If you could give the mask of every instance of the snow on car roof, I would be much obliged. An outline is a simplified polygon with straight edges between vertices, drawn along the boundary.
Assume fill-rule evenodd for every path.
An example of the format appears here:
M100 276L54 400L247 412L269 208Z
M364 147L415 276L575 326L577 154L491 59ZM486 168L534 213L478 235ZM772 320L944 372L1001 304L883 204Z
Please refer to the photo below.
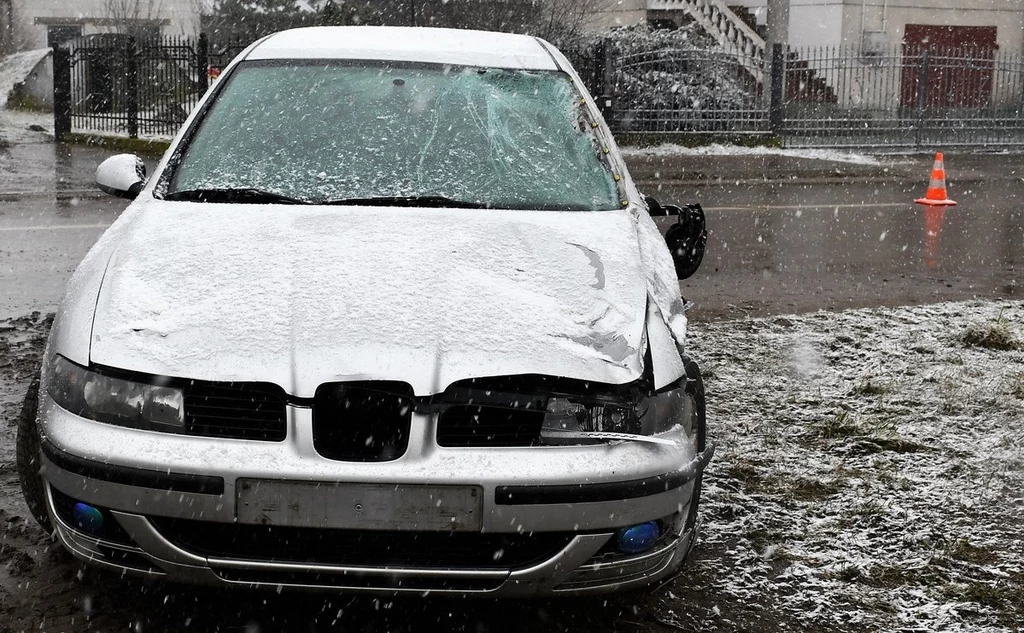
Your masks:
M558 70L553 58L539 40L530 36L491 32L439 28L350 26L346 27L313 27L289 30L272 35L257 45L247 56L247 60L288 59L353 59L421 62L535 70Z

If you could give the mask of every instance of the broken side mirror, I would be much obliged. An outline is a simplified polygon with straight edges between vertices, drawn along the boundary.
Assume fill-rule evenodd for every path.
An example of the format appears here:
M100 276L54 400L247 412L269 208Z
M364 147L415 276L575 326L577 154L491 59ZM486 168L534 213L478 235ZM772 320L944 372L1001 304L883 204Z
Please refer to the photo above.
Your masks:
M145 186L146 176L146 168L144 163L139 157L132 154L119 154L106 159L97 168L95 178L98 188L104 192L115 196L130 199L135 199Z
M704 256L707 239L706 219L702 208L698 203L680 206L659 204L653 197L645 196L649 214L653 217L669 217L674 216L678 219L665 234L665 239L673 259L678 279L683 280L693 275L699 268Z

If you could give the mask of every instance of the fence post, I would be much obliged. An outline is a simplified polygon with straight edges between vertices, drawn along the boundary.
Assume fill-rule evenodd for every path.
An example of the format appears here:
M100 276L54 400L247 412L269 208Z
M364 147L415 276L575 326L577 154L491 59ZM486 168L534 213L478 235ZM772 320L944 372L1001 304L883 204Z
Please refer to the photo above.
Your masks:
M606 122L611 126L612 102L612 85L610 69L610 49L607 39L603 39L596 45L594 53L595 58L594 81L596 92L594 96L597 101L599 109Z
M915 144L916 148L920 149L922 145L922 131L927 100L927 92L929 69L929 49L923 49L921 57L921 62L917 86L917 121L915 137Z
M770 86L771 94L769 110L769 119L771 132L777 136L782 133L784 125L784 115L783 104L784 100L785 68L784 48L782 43L774 43L772 49L771 72Z
M54 110L54 136L57 141L63 141L71 131L72 100L71 89L71 54L69 49L62 46L54 46L53 51L53 88Z
M197 85L200 96L205 93L209 86L209 78L208 74L209 64L209 41L206 33L200 33L196 52L197 58L196 66L198 81Z
M126 102L128 134L130 138L138 138L139 105L138 82L138 59L140 52L137 47L136 38L133 36L128 38L123 50L126 73Z

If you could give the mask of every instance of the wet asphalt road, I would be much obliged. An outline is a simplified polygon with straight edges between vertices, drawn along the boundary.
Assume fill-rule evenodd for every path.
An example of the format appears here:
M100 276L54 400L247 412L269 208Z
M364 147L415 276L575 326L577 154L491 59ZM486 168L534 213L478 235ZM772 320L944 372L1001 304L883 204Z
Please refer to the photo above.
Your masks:
M707 213L710 237L703 269L682 284L684 296L696 303L690 317L698 320L880 305L898 305L979 298L1020 296L1024 274L1024 188L1019 155L957 156L946 155L951 195L960 205L952 208L926 208L911 202L925 192L931 157L887 158L884 168L775 157L678 157L661 160L656 170L642 159L631 158L632 169L643 190L666 202L702 202ZM91 148L58 146L42 135L0 150L0 289L0 317L54 310L68 276L91 245L125 207L127 202L95 192L91 180L96 165L112 152ZM151 157L146 159L152 169L158 159ZM671 219L658 220L666 229ZM964 174L958 180L958 161Z
M695 302L694 319L771 314L871 306L920 304L938 301L1020 296L1024 279L1024 212L1020 197L1024 187L1018 179L974 182L957 192L958 207L947 208L918 206L911 201L923 195L921 183L779 184L737 187L733 185L705 187L699 190L666 192L687 201L694 195L706 206L709 226L709 249L702 270L682 284L684 295Z

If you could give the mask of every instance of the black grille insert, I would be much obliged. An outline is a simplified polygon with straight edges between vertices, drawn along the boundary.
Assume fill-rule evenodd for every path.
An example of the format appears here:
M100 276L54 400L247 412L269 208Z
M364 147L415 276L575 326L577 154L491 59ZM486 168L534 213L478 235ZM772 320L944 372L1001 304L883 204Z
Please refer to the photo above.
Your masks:
M274 385L262 383L215 383L194 381L187 384L184 388L186 432L195 435L252 440L281 441L286 438L286 400L283 392Z
M318 388L315 395L313 413L313 430L314 448L321 455L329 459L349 461L390 461L404 455L408 445L410 425L415 402L411 386L403 382L382 382L325 383Z
M347 566L467 569L512 569L530 566L549 559L566 547L576 534L569 532L544 532L516 534L344 530L217 523L201 521L150 517L151 521L165 538L181 548L198 555L217 558Z
M518 409L470 405L450 406L439 415L437 438L438 445L446 447L487 446L530 446L540 443L540 435L545 415L544 410L528 409Z

